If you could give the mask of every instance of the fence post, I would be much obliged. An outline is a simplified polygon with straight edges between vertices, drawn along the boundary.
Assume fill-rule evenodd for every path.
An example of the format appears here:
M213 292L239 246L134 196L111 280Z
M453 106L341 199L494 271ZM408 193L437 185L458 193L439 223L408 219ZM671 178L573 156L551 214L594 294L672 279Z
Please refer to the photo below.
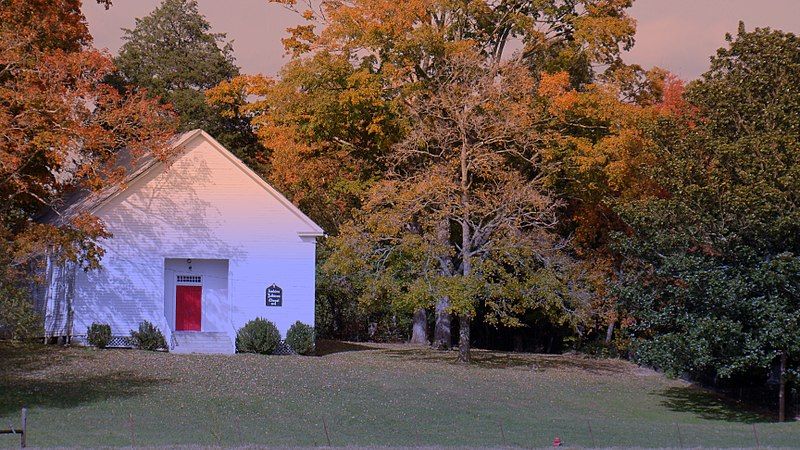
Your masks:
M130 436L131 438L131 445L132 447L136 447L136 443L135 426L134 418L131 411L129 414Z
M328 446L329 447L331 447L331 443L327 425L326 421L324 416L322 416L322 420L325 434Z
M27 408L23 407L21 411L21 428L22 430L20 440L20 447L25 449L27 442L26 443L28 431L27 433Z
M594 436L590 421L591 420L587 419L587 423L592 443L592 447L596 447L595 437Z
M753 432L755 439L756 443L756 447L757 449L760 448L760 442L758 434L755 423L753 423L752 426Z
M238 437L240 446L244 446L244 441L241 428L240 419L237 415L235 421L236 430Z
M680 428L677 422L675 422L675 425L677 432L678 435L680 448L684 448L682 436L680 429Z

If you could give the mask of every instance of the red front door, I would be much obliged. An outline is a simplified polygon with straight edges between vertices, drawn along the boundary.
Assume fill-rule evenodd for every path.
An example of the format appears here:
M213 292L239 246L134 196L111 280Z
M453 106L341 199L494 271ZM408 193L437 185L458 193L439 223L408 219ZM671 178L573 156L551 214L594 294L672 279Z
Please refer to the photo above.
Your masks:
M176 288L176 331L201 331L201 308L202 286L196 286L178 285Z

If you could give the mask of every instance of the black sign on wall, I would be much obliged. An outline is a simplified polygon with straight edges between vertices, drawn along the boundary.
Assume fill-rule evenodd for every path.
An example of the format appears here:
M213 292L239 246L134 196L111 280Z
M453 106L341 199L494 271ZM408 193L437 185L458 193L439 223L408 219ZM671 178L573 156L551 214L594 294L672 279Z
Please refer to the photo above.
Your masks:
M282 289L275 284L273 284L266 289L266 306L282 306Z

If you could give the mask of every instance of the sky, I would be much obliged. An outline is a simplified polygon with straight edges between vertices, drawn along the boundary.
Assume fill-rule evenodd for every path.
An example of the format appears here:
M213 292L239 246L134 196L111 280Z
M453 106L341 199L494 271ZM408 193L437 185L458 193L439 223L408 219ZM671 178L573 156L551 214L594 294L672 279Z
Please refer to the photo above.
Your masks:
M636 46L622 56L626 62L639 64L646 68L657 66L670 70L685 80L695 79L707 69L710 56L723 45L725 32L735 33L739 20L743 20L748 30L758 27L769 27L800 34L800 0L636 0L630 13L637 21ZM259 73L274 75L287 60L280 39L286 35L285 28L302 22L296 14L266 0L198 0L199 8L212 25L215 32L224 32L233 43L237 63L244 73ZM121 44L122 28L133 28L136 17L145 16L159 4L160 0L114 0L111 8L107 11L93 0L84 0L83 8L97 48L106 48L115 55Z

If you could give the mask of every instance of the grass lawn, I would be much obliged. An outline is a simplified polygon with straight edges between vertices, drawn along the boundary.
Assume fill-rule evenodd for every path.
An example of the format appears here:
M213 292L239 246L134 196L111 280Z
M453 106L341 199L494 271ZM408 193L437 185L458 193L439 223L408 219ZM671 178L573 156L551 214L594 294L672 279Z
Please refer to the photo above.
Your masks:
M589 359L578 356L527 355L477 351L474 365L466 367L453 363L456 354L398 345L360 345L328 342L321 346L322 357L179 355L138 351L45 347L32 352L0 343L0 429L18 421L19 407L29 406L29 446L221 445L332 446L496 446L549 447L557 435L569 446L638 446L648 447L756 446L756 433L761 446L800 446L800 422L774 424L768 417L736 409L712 395L622 361ZM0 447L19 445L16 437L0 434Z

